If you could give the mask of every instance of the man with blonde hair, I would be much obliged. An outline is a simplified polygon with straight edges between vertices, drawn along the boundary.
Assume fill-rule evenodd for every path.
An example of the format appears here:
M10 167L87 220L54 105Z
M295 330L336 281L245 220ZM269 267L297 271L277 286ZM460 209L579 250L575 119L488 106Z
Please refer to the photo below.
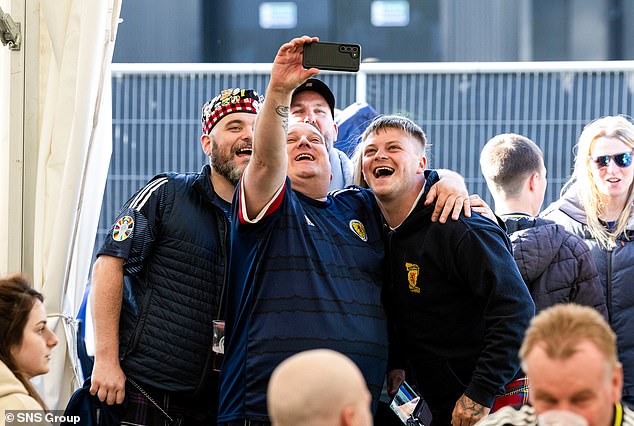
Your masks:
M572 304L561 304L544 310L533 319L526 333L519 355L530 384L530 403L518 408L506 407L494 414L484 418L479 424L485 426L508 425L532 425L543 424L540 419L551 416L555 411L573 413L583 418L589 426L634 425L634 412L620 402L623 379L623 368L617 357L616 336L602 316L593 308Z
M358 367L347 357L335 351L324 349L318 349L299 353L285 360L273 372L268 386L267 401L269 415L274 426L372 426L371 397L362 374Z

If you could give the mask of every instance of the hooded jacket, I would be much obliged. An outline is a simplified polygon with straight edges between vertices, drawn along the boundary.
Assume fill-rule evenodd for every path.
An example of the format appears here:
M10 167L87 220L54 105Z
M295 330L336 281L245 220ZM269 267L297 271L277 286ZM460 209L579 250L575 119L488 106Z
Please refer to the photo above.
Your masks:
M541 215L562 225L570 232L584 239L585 243L589 246L599 273L600 279L606 299L609 322L617 337L617 344L620 360L623 365L624 373L623 396L634 396L634 242L634 214L630 216L625 234L618 237L614 248L609 250L602 248L589 232L585 212L576 191L576 184L572 185L559 200L552 203Z
M4 425L5 414L5 410L43 410L43 407L29 394L24 386L7 366L0 360L0 418Z
M503 217L513 248L513 254L519 270L536 305L536 312L558 303L574 303L594 307L607 319L607 310L603 291L596 267L589 248L581 238L568 232L564 227L550 220L539 217Z
M434 173L428 177L425 190L413 210L400 226L388 232L387 239L390 267L390 286L386 294L390 318L396 328L398 340L406 357L414 368L420 390L434 412L434 406L454 404L462 393L483 406L490 407L496 393L507 383L511 381L520 367L517 355L526 328L534 312L534 304L514 261L508 237L499 226L478 214L445 223L431 222L434 205L424 206L425 195L437 178Z

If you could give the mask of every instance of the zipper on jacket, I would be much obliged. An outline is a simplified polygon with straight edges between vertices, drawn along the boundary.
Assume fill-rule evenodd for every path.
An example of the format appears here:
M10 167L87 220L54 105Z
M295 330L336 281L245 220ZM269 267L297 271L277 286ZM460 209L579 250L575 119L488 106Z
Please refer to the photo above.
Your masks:
M222 310L223 306L223 301L226 289L227 282L228 276L228 270L230 251L229 231L230 225L229 221L223 212L217 212L218 216L220 216L224 226L223 233L223 246L225 258L224 266L223 271L223 278L218 310L217 319L219 320L222 318L223 314Z
M612 324L612 309L611 298L612 288L611 290L612 284L612 259L613 249L608 249L607 254L607 260L606 283L606 303L608 314L608 319L610 324Z
M129 345L124 353L120 357L120 362L122 361L135 350L139 342L143 332L148 313L147 313L149 305L150 305L151 297L154 291L154 284L148 286L139 309L140 315L132 335L129 341Z
M393 262L391 262L392 244L392 238L395 231L390 229L385 223L384 225L388 231L386 232L387 242L386 253L385 251L386 262L389 266L388 267L389 273L388 277L389 281L387 284L388 290L389 292L387 296L394 291L395 283L395 276L393 268Z
M222 302L227 282L229 257L229 222L224 212L220 209L216 207L216 215L224 226L222 242L225 256L223 276L222 286L218 309L217 319L221 319L222 307ZM192 402L196 399L206 383L209 381L209 372L211 364L212 364L214 355L212 345L208 345L208 350L206 360L201 375L200 380L192 396ZM189 412L191 407L186 411ZM220 383L218 383L219 388Z

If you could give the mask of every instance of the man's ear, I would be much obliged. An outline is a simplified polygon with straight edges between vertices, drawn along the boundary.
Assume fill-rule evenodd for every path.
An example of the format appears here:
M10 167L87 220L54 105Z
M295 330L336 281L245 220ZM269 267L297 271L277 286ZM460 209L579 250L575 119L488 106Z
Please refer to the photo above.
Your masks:
M611 382L612 392L612 403L615 403L621 400L622 396L623 374L623 368L621 363L617 361L617 365L614 368L612 374Z
M530 175L529 180L529 190L532 192L536 191L539 178L540 177L539 172L534 172Z
M426 170L426 166L427 160L425 155L424 154L420 156L418 167L416 174L422 174Z
M204 133L201 137L201 146L207 157L211 157L212 153L212 146L211 139L210 135Z
M338 128L337 124L333 122L334 132L334 138L333 145L334 147L334 142L337 141L338 133Z
M347 406L341 411L340 418L340 425L343 426L355 426L356 424L356 413L353 406Z

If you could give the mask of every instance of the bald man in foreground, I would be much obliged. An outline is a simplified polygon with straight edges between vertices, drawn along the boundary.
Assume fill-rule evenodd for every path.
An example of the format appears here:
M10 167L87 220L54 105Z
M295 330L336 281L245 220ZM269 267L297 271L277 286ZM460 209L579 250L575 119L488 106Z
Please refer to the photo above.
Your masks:
M274 370L269 383L267 395L268 412L273 426L372 426L371 397L362 374L356 365L347 357L335 351L324 349L318 349L299 353L285 360Z

